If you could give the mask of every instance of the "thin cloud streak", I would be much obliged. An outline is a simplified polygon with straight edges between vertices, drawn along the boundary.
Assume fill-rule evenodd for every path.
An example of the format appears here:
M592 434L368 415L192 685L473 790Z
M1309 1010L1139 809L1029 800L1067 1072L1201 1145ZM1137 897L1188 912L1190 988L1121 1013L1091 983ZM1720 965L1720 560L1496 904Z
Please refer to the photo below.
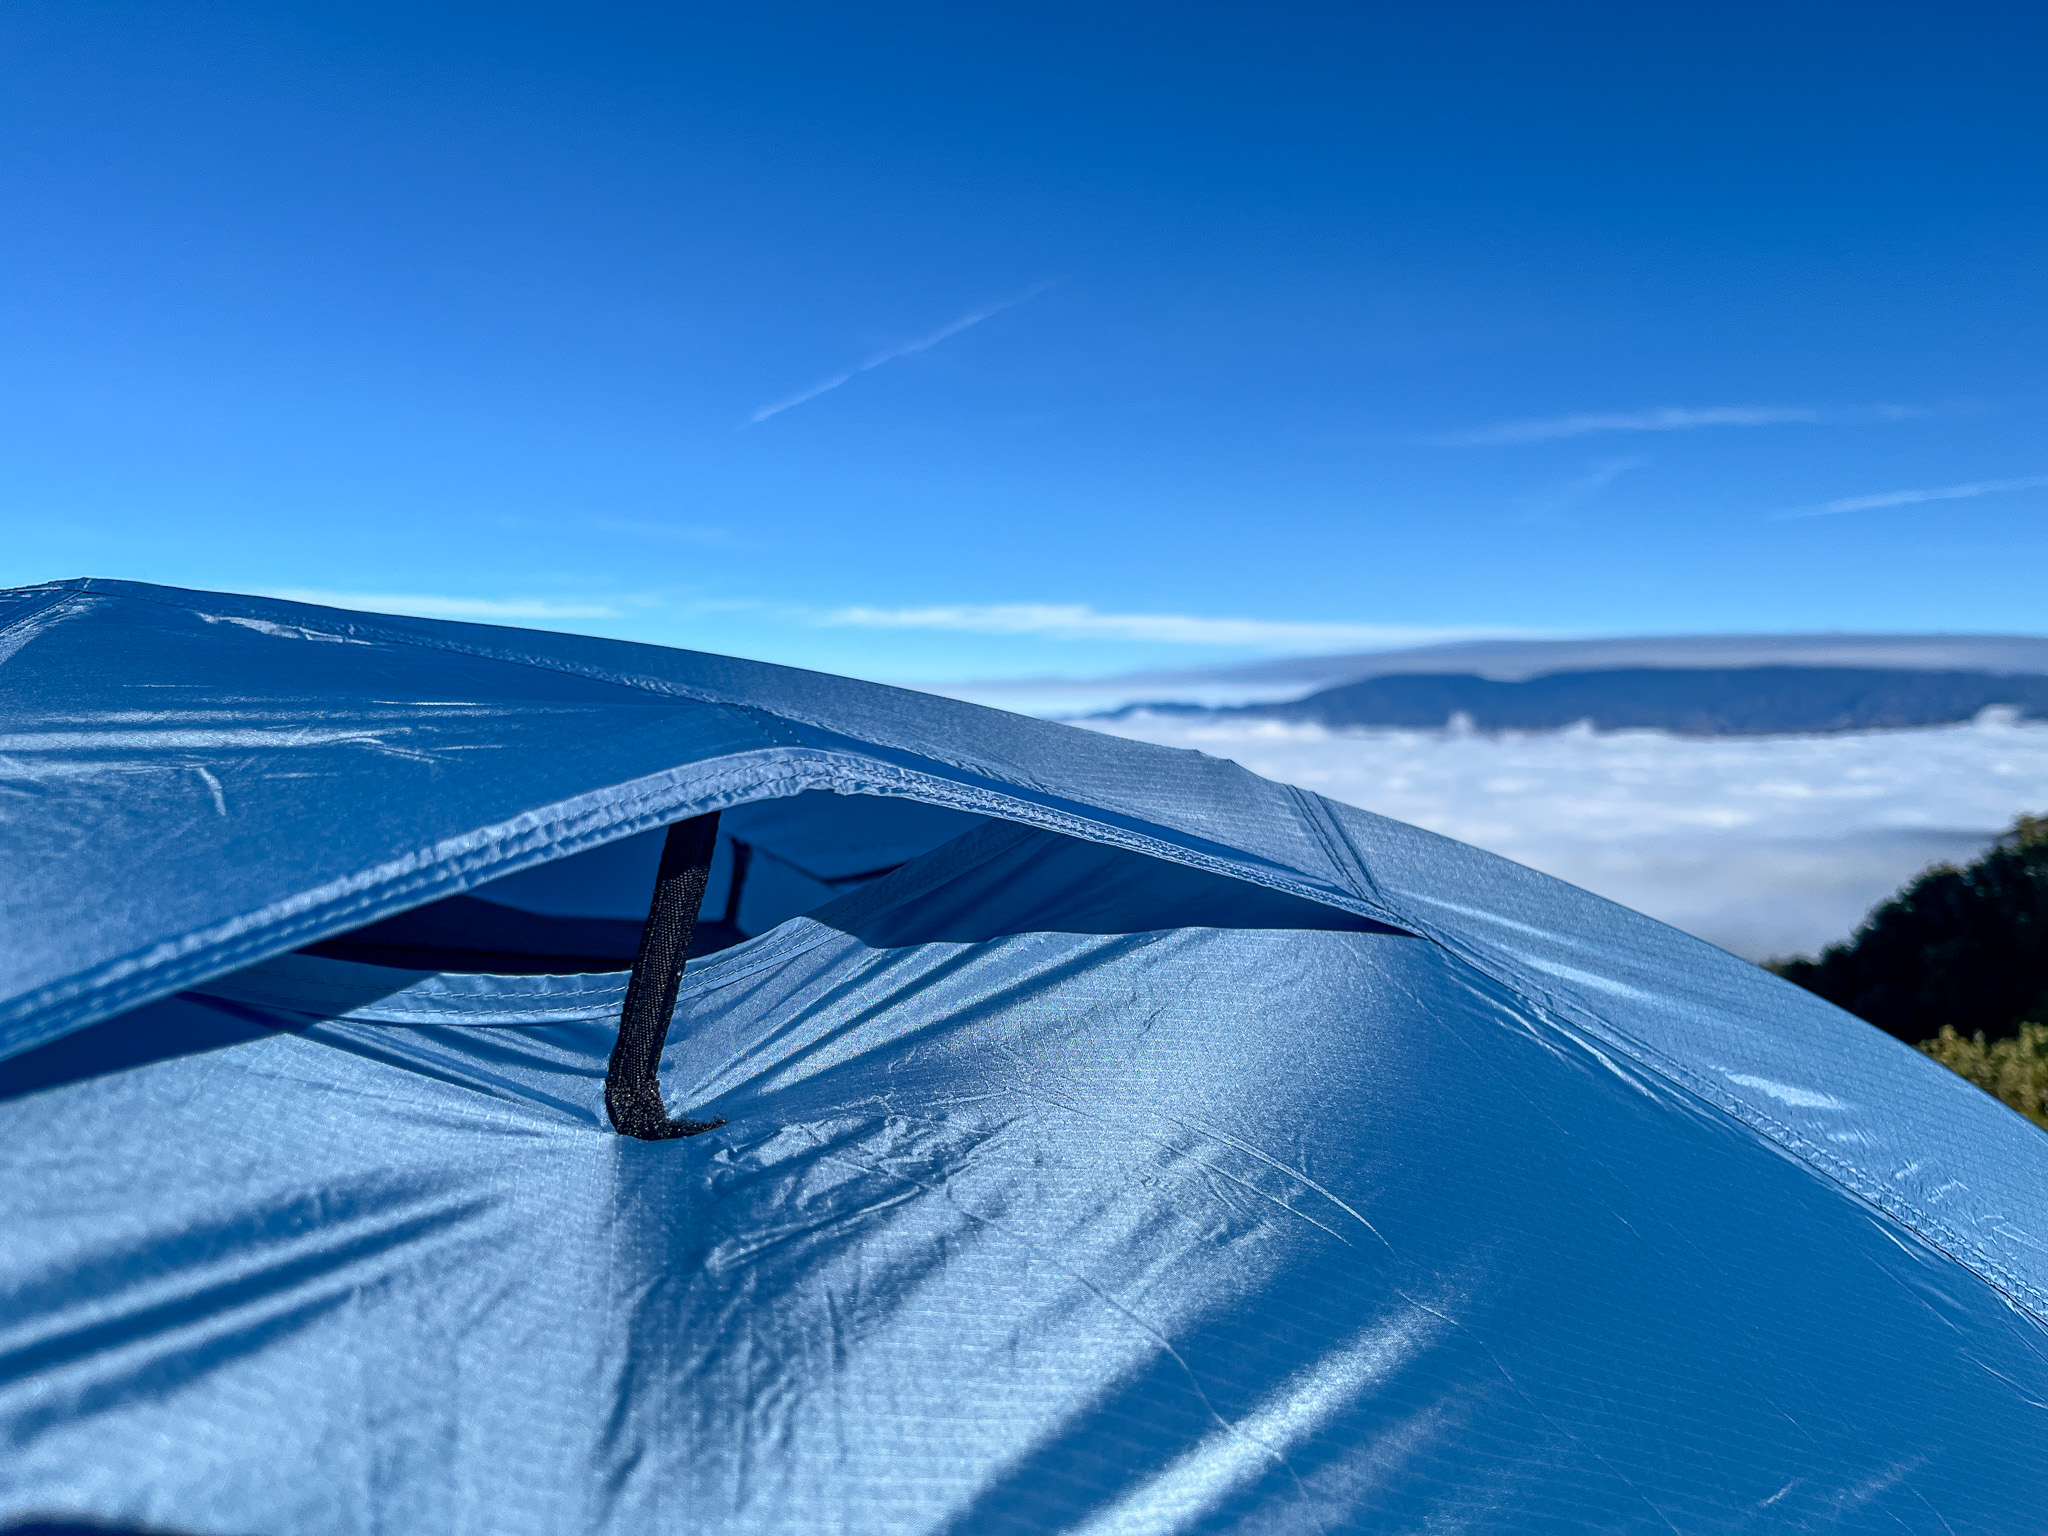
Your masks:
M1361 624L1204 617L1191 615L1102 613L1082 604L1004 604L1000 605L949 605L909 608L844 607L824 614L816 621L822 625L888 629L925 629L1011 635L1030 635L1067 640L1109 640L1209 646L1339 648L1381 648L1468 637L1496 631Z
M875 355L865 361L778 402L758 408L742 424L742 429L759 424L781 413L818 397L845 384L861 374L903 357L928 349L1005 310L1027 302L1052 286L1051 279L1036 284L1016 295L967 314L921 338Z
M1935 501L1965 499L2011 491L2048 487L2048 474L1996 480L1970 482L1945 487L1902 490L1863 496L1842 498L1813 506L1789 509L1773 514L1773 520L1801 519L1871 510Z
M1423 438L1430 446L1500 446L1523 445L1603 433L1683 431L1709 427L1747 427L1802 424L1813 425L1926 419L1938 413L1927 407L1888 405L1834 409L1806 406L1737 405L1704 407L1666 407L1629 412L1579 413L1560 417L1504 423Z
M1646 455L1626 458L1603 460L1592 466L1586 474L1566 484L1561 490L1575 496L1592 494L1609 486L1622 475L1644 466L1651 461Z
M1530 523L1561 522L1560 514L1603 491L1621 477L1648 464L1648 455L1595 461L1588 468L1587 472L1521 501L1521 520Z
M362 611L429 618L493 620L498 619L592 619L621 617L619 610L608 605L568 603L542 599L483 599L427 594L387 594L291 588L269 590L262 595L284 600Z

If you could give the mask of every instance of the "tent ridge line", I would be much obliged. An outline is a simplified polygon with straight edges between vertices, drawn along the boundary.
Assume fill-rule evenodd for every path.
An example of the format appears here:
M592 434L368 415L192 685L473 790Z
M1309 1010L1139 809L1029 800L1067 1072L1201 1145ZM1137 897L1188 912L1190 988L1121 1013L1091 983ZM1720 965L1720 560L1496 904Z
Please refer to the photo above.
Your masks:
M1031 785L1042 801L1012 793L979 769L935 756L928 759L979 782L969 782L873 755L891 750L842 736L845 747L808 743L783 750L832 770L831 781L815 786L847 793L911 799L991 817L1145 855L1269 888L1364 917L1386 919L1392 908L1339 887L1324 885L1309 873L1183 831L1171 838L1142 831L1139 824L1123 825L1100 814L1086 815L1069 807L1077 804L1050 787Z
M1323 847L1334 869L1353 876L1361 889L1356 893L1384 911L1393 911L1363 855L1340 822L1330 814L1324 799L1319 793L1288 784L1288 789Z
M68 584L46 584L43 588L44 601L27 605L22 611L0 624L0 637L80 594L79 589ZM13 590L35 592L36 587Z
M293 619L305 628L403 646L467 656L597 681L666 697L684 698L694 702L746 707L734 698L699 687L641 676L614 673L603 668L535 656L472 642L467 643L435 638L381 622L405 616L331 608L324 605L181 588L158 589L147 583L134 583L108 578L81 578L80 587L124 600L151 603L175 612L191 614L203 611L198 605L155 595L161 589L207 599L210 606L245 609L244 616L260 616L257 610L280 607L310 611L317 616L309 620ZM482 629L502 629L515 634L532 633L518 628L456 620L430 620ZM342 619L325 618L330 613L353 615ZM646 642L612 641L618 644L641 644Z
M317 616L303 626L343 635L359 635L386 643L467 656L596 681L656 695L770 713L727 692L662 678L647 672L627 672L482 643L431 636L388 622L405 616L337 608L280 598L259 598L200 589L166 588L114 578L87 577L75 580L78 589L189 613L201 611L195 603L172 601L158 593L176 592L222 606L239 605L250 616L280 607L309 611ZM752 662L701 651L564 631L564 637L728 661L736 660L768 670L796 673L914 698L939 700L942 696L775 663ZM424 620L430 623L522 635L535 633L517 626L485 624L470 620ZM1009 713L945 698L947 704L999 714ZM788 718L833 728L791 713ZM349 615L338 620L324 615Z
M1237 849L1235 860L1184 844L1024 798L969 788L968 796L947 796L942 803L1086 841L1122 849L1229 878L1255 884L1361 916L1385 919L1391 909L1348 891L1320 886L1300 871L1269 878L1252 866L1255 857ZM955 782L934 776L928 782L950 788ZM1257 859L1258 864L1277 871L1286 868ZM907 777L922 778L915 770L896 769Z
M880 755L904 750L884 743L846 735L836 724L785 708L771 710L718 691L660 679L644 673L628 674L590 665L538 657L484 645L428 636L381 621L392 616L369 614L337 620L325 617L332 613L354 613L280 599L252 599L245 596L178 588L162 588L110 578L86 577L67 584L75 589L151 604L188 614L199 610L190 602L173 602L159 593L175 592L249 610L285 608L311 610L316 617L308 626L340 634L364 634L395 644L470 656L607 683L664 698L676 698L737 709L778 736L790 725L820 731L855 748ZM837 682L855 681L862 688L1049 727L1057 724L888 685L857 680L831 679ZM1350 892L1312 892L1278 884L1277 888L1366 916L1383 916L1390 908L1368 896L1363 897L1375 910L1356 909L1352 904L1360 895ZM990 783L992 764L966 761L933 751L920 751L916 757ZM1131 848L1244 879L1243 870L1215 864L1200 864L1178 853L1162 852L1179 846L1168 841L1142 847L1131 843ZM1066 800L1059 789L1018 773L1012 783L1053 799ZM1339 868L1350 862L1369 888L1377 888L1368 869L1357 859L1335 861ZM430 621L437 623L461 623L461 627L504 631L510 634L531 633L511 627L474 624L463 621ZM1262 785L1273 783L1236 764L1228 764L1243 778ZM1323 812L1307 817L1328 855L1327 837L1316 824L1328 814ZM829 675L764 663L752 663L767 669L821 677ZM792 749L832 750L819 744L790 742ZM1099 740L1148 750L1138 743L1121 743L1119 738L1097 736ZM1076 827L1096 824L1082 817ZM1280 785L1291 792L1299 803L1300 791ZM614 644L639 645L643 642L607 641ZM680 654L704 656L710 653L684 651ZM1337 903L1330 900L1332 893L1341 896ZM675 649L649 646L653 650Z
M270 923L239 918L114 960L0 1005L0 1060L131 1009L353 926L383 905L392 913L422 903L405 899L425 893L457 894L482 881L469 878L487 872L494 878L663 825L693 802L636 788L642 780L593 792L443 840L470 843L502 827L506 834L483 844L484 851L525 844L503 857L423 857L419 850L327 884L349 888L323 901L316 891L287 899L288 913ZM691 787L710 789L705 798L726 809L750 789L797 775L792 767L780 775L736 767L732 757L714 760L718 770L701 776ZM23 1030L27 1038L6 1038L43 1015L88 998L94 1007L91 1017L73 1021L59 1016L52 1031ZM599 826L566 842L536 840L548 827L597 820ZM374 871L410 863L414 873L379 881ZM677 782L696 763L648 777ZM631 816L603 816L607 809L633 807ZM787 757L791 749L769 748L761 756ZM222 937L210 945L206 935L223 931ZM167 951L162 960L152 964L149 957ZM202 956L198 964L178 964Z
M172 591L220 606L238 606L251 616L281 607L316 615L303 626L351 636L360 635L386 643L467 656L600 682L652 695L736 708L757 718L797 724L883 751L895 750L883 744L846 736L836 723L784 706L771 710L725 691L665 679L648 672L628 672L483 644L427 635L388 622L401 616L341 610L289 600L158 586L112 578L76 578L75 587L110 597L148 603L186 614L200 611L193 602L175 602L159 594ZM940 695L774 663L751 662L683 648L565 633L565 637L731 662L810 677L919 701L924 706L966 711L1051 729L1079 729ZM957 760L936 752L925 752L926 759L985 778L991 765ZM429 620L434 624L525 635L534 631L462 620ZM1088 733L1100 741L1143 752L1161 749L1099 733ZM1239 775L1259 783L1272 783L1232 762ZM1053 788L1033 782L1031 787L1055 795Z
M55 625L89 610L88 594L72 590L55 590L43 602L32 604L0 626L0 666L4 664Z
M1302 871L1287 872L1243 852L1232 858L1030 799L859 754L810 746L774 746L712 760L713 771L691 775L695 763L587 793L442 840L468 847L446 855L419 849L327 884L331 898L316 891L289 898L285 915L251 925L246 916L120 957L0 1006L0 1059L21 1052L135 1007L420 902L411 898L459 893L489 876L512 873L665 824L681 812L698 813L815 788L899 796L977 813L1253 883L1367 917L1384 919L1389 912L1342 890L1318 889ZM592 824L580 835L564 838L548 832L579 821ZM410 865L409 872L381 880L375 871Z

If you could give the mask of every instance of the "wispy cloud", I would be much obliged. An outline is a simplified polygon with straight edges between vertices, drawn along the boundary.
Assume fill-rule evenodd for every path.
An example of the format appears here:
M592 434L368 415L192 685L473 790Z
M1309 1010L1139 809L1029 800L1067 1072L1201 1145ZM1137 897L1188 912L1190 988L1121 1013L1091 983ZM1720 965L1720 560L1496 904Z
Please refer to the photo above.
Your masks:
M825 625L893 629L925 629L1042 637L1069 640L1116 640L1173 644L1270 648L1382 648L1473 636L1480 630L1426 629L1406 626L1209 617L1167 614L1103 613L1081 604L1004 604L1000 605L954 605L908 608L843 607L821 615L817 621Z
M2022 477L1971 482L1944 487L1902 490L1839 499L1811 506L1788 509L1772 515L1777 519L1797 519L1873 510L1933 501L1968 499L1990 494L2048 487L2048 474Z
M588 619L620 617L620 610L607 604L562 602L544 599L484 599L426 594L390 594L291 588L270 590L263 595L280 599L362 611L431 618L493 620L500 619Z
M856 365L821 381L785 399L757 408L742 424L742 429L755 425L840 387L861 374L903 357L926 350L1005 310L1026 302L1053 286L1050 279L1033 285L1020 293L968 313L923 337L876 354Z
M1711 427L1747 427L1802 424L1833 424L1926 419L1939 413L1930 407L1891 405L1839 408L1798 406L1732 405L1701 407L1665 407L1627 412L1580 413L1557 417L1504 423L1431 436L1422 440L1434 446L1498 446L1521 445L1597 434L1683 431Z
M1584 474L1573 477L1542 492L1522 499L1520 506L1523 521L1540 523L1559 520L1559 514L1599 493L1624 475L1649 463L1647 455L1594 461Z

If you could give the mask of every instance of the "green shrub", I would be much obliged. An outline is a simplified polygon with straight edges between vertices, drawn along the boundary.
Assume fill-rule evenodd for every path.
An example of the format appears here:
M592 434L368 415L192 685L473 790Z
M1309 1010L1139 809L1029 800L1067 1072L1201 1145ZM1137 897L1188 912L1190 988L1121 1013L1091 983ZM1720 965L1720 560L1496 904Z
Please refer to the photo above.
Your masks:
M1922 1042L1917 1048L2043 1127L2048 1129L2048 1024L2029 1022L2020 1024L2017 1037L1988 1041L1983 1032L1965 1039L1951 1026L1944 1026L1936 1037Z
M2048 1017L2048 833L2048 817L2022 816L1989 852L1965 867L1936 866L1875 909L1847 943L1828 946L1817 959L1772 963L1770 969L1907 1042L1917 1043L1952 1025L1960 1036L1983 1034L1995 1041L2013 1034L2022 1021Z

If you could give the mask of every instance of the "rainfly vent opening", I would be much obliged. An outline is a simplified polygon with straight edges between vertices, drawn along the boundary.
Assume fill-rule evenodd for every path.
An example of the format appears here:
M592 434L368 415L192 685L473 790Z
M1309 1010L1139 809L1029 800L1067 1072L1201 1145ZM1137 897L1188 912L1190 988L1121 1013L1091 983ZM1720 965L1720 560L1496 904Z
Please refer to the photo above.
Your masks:
M638 953L667 831L660 829L516 874L306 947L304 953L361 963L420 970L506 974L569 974L629 970ZM815 791L729 810L723 814L702 908L688 951L691 958L720 951L860 887L982 823L980 817L906 800Z

